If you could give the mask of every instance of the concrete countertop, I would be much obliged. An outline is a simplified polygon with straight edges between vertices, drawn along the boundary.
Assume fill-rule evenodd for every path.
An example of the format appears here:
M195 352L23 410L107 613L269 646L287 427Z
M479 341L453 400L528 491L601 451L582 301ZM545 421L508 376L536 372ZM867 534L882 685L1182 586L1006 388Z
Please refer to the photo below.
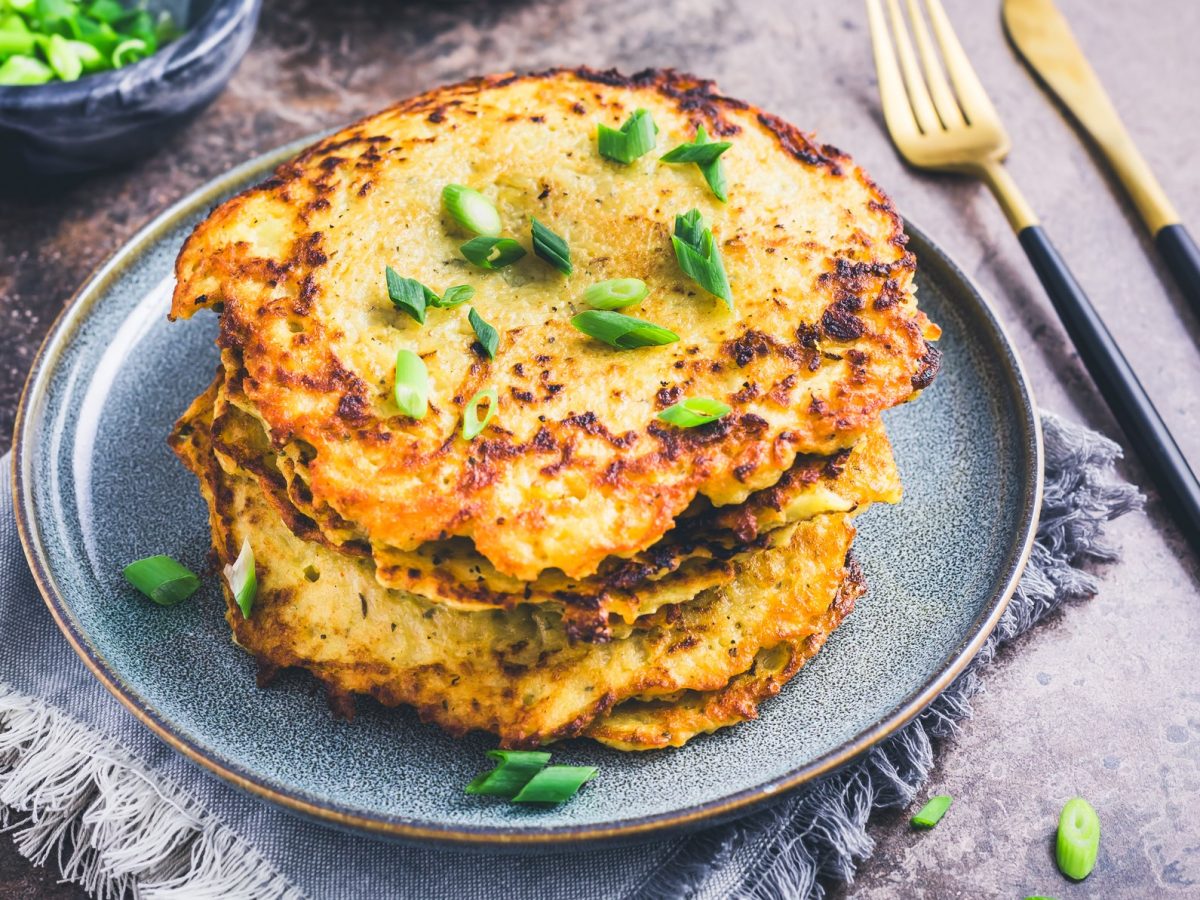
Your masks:
M162 151L128 170L0 195L0 446L8 445L16 398L33 354L55 315L89 271L161 208L238 162L306 133L341 123L439 83L488 72L581 63L630 70L671 65L716 79L725 91L771 110L855 155L911 219L921 224L993 298L1027 364L1041 406L1121 439L990 194L973 182L913 174L896 158L883 130L862 5L811 0L689 0L407 2L278 0L267 3L256 42L224 95ZM916 835L901 815L882 817L871 827L879 849L841 897L1200 897L1200 572L1133 461L1122 472L1152 495L1146 516L1130 516L1110 528L1124 560L1104 568L1100 595L1062 611L1001 655L961 735L942 744L928 793L953 793L956 806L936 831ZM1194 467L1200 468L1200 323L1187 309L1128 204L1006 44L996 2L945 0L951 19L1014 139L1009 168L1144 381ZM1200 133L1200 60L1195 49L1200 7L1195 0L1059 0L1144 153L1186 220L1200 230L1200 167L1192 160ZM1052 837L1060 804L1075 792L1088 797L1100 812L1105 833L1098 871L1083 885L1068 885L1053 866ZM8 838L0 838L0 898L82 896L19 858Z

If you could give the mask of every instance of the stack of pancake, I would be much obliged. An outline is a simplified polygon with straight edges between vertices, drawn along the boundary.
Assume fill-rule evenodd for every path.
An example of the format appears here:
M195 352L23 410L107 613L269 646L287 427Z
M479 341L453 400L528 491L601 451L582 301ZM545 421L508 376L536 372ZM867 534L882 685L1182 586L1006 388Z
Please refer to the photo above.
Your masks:
M711 83L661 70L635 75L575 70L475 80L414 98L317 143L263 184L225 203L197 228L179 257L172 317L184 319L205 306L219 311L221 363L216 379L181 418L171 444L198 477L210 510L215 553L227 565L250 543L259 587L248 617L227 590L229 625L265 677L282 667L304 667L324 683L337 711L351 712L354 694L409 707L451 732L491 731L512 748L583 735L626 750L680 745L695 735L748 719L812 657L866 589L851 550L853 519L874 502L898 502L901 485L879 414L925 388L937 370L936 329L916 307L902 224L887 198L847 156L769 115L717 93ZM440 190L450 183L470 185L493 199L507 234L528 246L531 215L567 240L575 270L568 278L533 254L494 272L470 265L457 250L465 237L440 207ZM630 314L677 332L678 342L624 351L573 329L587 285L611 278L641 278L651 292ZM711 226L735 296L732 310L681 273L669 238L674 215L696 208ZM465 309L429 309L422 323L391 304L383 277L385 265L440 292L463 283L476 289L470 305L500 333L494 359L476 339ZM699 125L733 145L724 155L729 201L715 199L697 167L660 164L661 152L693 138ZM596 122L617 127L638 108L652 112L659 149L624 167L596 153ZM421 420L401 414L392 395L393 365L401 348L420 354L429 372L429 409ZM715 399L732 409L717 421L686 429L661 420L657 413L694 396ZM484 387L496 389L497 408L480 435L463 437L463 409Z

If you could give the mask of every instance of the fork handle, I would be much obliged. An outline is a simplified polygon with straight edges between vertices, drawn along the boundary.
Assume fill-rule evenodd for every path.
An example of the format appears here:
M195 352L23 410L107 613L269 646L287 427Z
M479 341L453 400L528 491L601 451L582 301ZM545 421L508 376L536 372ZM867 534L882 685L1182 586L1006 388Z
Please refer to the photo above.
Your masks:
M1170 224L1161 228L1155 236L1155 243L1195 314L1200 317L1200 251L1187 229L1181 224Z
M1080 356L1138 457L1156 485L1163 500L1195 552L1200 553L1200 484L1146 392L1098 314L1041 227L1033 224L1021 230L1018 237Z

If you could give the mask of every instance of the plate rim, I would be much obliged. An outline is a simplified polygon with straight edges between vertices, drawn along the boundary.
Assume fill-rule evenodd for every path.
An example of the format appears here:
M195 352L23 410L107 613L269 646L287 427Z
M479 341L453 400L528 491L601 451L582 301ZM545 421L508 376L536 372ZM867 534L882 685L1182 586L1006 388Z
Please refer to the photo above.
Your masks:
M996 626L1019 582L1029 558L1038 527L1043 489L1045 451L1035 395L1016 347L985 292L921 228L905 218L905 227L955 278L971 289L976 314L989 324L1023 428L1025 490L1016 539L1008 551L1003 572L982 611L944 665L894 711L831 750L768 782L699 804L622 821L532 829L525 827L439 825L423 820L354 811L335 802L312 801L300 790L279 789L237 764L216 759L154 709L144 706L122 686L119 676L70 619L68 602L57 587L38 535L29 483L31 433L35 403L43 398L62 351L92 307L116 278L154 242L199 208L236 186L266 174L328 132L321 132L285 144L254 157L195 188L156 215L95 268L58 314L33 360L20 397L14 425L11 470L15 520L21 545L37 587L59 630L92 674L124 707L172 749L241 790L323 824L389 838L458 847L577 846L667 834L712 825L745 815L848 763L909 723L967 667Z

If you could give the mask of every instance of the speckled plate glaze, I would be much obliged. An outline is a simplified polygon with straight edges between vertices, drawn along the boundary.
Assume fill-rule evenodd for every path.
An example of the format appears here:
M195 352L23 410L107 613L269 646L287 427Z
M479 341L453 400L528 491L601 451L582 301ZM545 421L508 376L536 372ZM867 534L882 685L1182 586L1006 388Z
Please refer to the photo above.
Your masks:
M600 766L600 779L568 804L545 812L467 797L461 787L486 765L487 736L455 740L411 714L362 703L354 724L334 721L313 682L300 672L285 676L267 691L256 688L252 659L230 643L216 578L187 603L164 610L140 598L123 581L120 568L130 560L165 551L202 572L209 541L205 512L194 480L170 453L164 440L176 417L208 382L217 364L213 317L172 325L166 321L173 260L188 231L226 196L258 180L299 147L293 145L242 166L195 193L153 221L94 275L59 320L37 358L21 407L13 462L18 516L27 555L48 605L68 640L100 680L161 739L238 787L330 824L403 839L495 846L613 841L732 818L795 788L863 752L912 718L969 662L1003 610L1028 556L1040 503L1042 466L1039 424L1017 355L974 285L919 229L910 226L922 306L943 327L944 371L919 400L886 415L907 492L901 506L873 508L861 518L857 547L871 591L818 657L751 723L695 740L680 750L625 755L579 741L558 748L559 759Z

